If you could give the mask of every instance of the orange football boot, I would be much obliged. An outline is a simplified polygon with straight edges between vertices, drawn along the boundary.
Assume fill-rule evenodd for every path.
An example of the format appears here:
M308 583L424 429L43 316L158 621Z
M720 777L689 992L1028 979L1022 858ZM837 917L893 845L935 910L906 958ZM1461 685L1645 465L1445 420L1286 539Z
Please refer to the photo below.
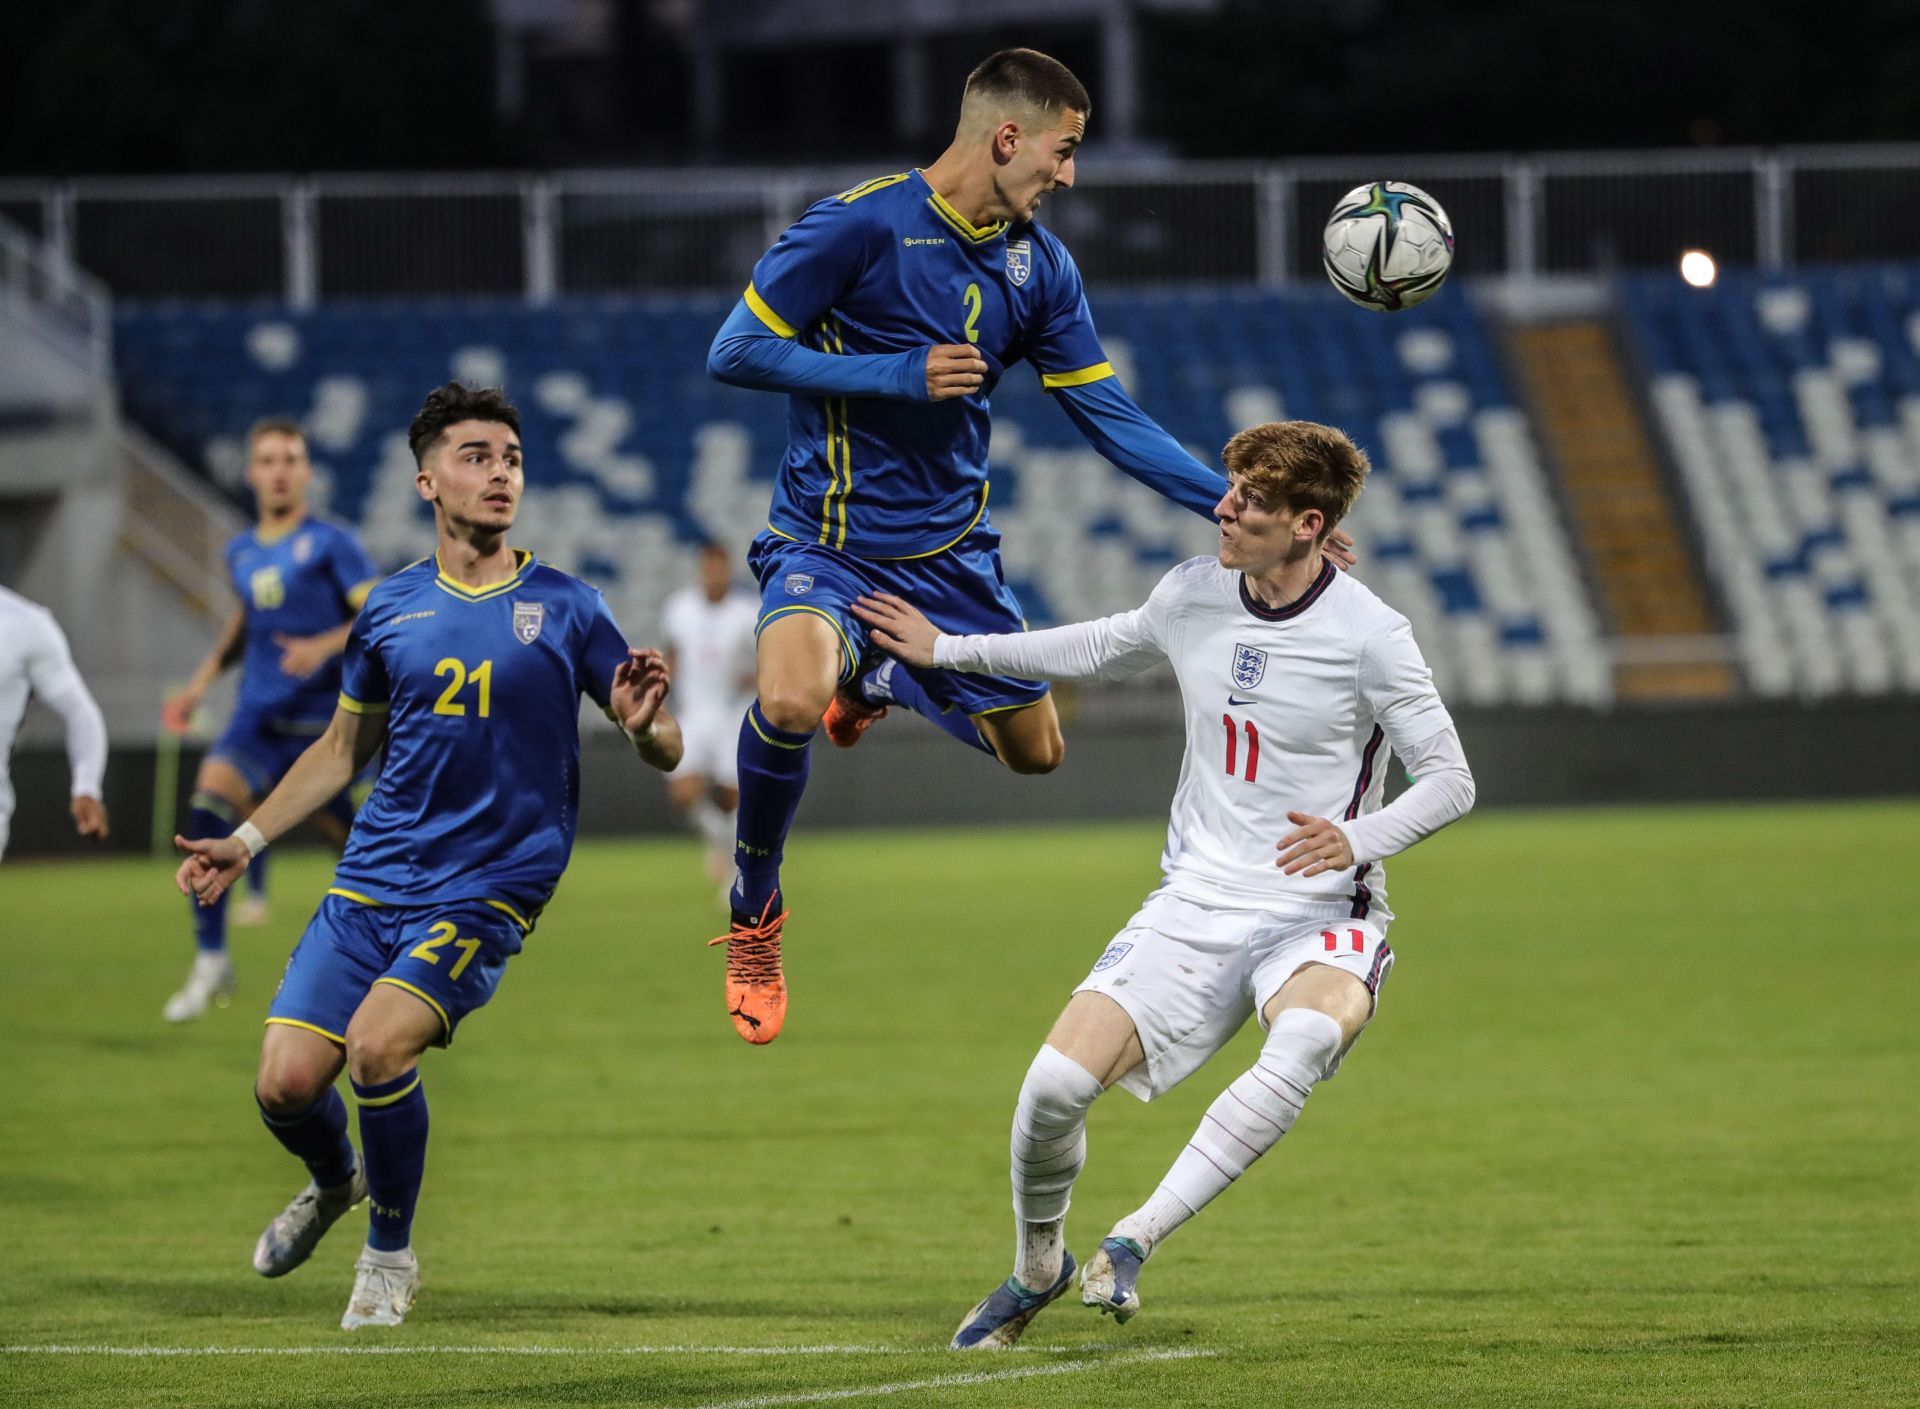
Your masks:
M822 721L829 739L838 747L850 748L857 744L865 731L888 715L887 707L870 704L859 696L860 675L856 674L853 679L836 691Z
M787 992L781 965L781 938L783 925L790 911L773 912L780 896L775 892L756 922L736 911L728 933L709 941L709 946L726 943L725 998L730 1017L740 1038L756 1046L770 1042L781 1032L787 1005Z

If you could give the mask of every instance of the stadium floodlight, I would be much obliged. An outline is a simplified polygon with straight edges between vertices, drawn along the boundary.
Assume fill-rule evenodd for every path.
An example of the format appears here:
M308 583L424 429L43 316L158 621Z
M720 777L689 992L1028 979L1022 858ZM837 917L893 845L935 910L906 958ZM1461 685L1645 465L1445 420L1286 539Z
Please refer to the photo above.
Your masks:
M1711 255L1701 249L1688 249L1682 255L1678 264L1681 276L1691 287L1704 288L1712 286L1717 277L1717 264Z

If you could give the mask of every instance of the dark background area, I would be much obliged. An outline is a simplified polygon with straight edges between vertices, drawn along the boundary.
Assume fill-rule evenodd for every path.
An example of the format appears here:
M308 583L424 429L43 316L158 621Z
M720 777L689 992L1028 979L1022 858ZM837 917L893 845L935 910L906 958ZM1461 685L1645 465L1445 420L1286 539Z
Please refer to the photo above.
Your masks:
M75 0L11 7L0 57L0 170L13 175L498 168L866 157L928 146L895 134L896 78L883 45L865 41L729 51L723 59L726 99L718 151L692 140L689 8L647 0L610 0L610 21L592 48L532 46L520 58L517 96L503 105L497 79L497 32L486 0L330 0L306 6L256 0ZM1370 152L1496 151L1920 139L1920 14L1911 0L1859 0L1841 9L1807 0L1519 4L1496 0L1420 4L1409 0L1225 0L1219 5L1137 9L1142 143L1180 157L1270 157ZM1030 21L930 39L924 99L942 136L966 69L992 49L1014 42L1041 46L1075 67L1095 93L1094 140L1100 138L1099 40L1092 27L1050 22L1040 0Z

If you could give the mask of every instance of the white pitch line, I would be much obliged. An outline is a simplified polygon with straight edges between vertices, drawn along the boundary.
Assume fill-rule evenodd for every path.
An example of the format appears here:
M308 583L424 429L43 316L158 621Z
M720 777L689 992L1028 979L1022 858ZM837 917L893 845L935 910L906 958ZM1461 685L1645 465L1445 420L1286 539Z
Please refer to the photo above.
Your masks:
M702 1403L697 1409L771 1409L775 1406L805 1405L886 1396L916 1391L945 1388L1036 1377L1066 1375L1111 1364L1170 1361L1210 1357L1217 1352L1200 1349L1171 1349L1119 1354L1027 1368L952 1374L871 1386L792 1392Z
M344 1344L321 1346L153 1346L47 1344L0 1345L0 1355L100 1356L134 1358L214 1357L433 1355L462 1356L637 1356L660 1355L788 1356L853 1355L894 1356L944 1354L945 1346L830 1345L721 1345L687 1344L610 1346L480 1345L392 1345ZM1019 1347L1008 1353L1020 1355L1133 1355L1123 1347ZM1204 1352L1144 1352L1161 1359Z

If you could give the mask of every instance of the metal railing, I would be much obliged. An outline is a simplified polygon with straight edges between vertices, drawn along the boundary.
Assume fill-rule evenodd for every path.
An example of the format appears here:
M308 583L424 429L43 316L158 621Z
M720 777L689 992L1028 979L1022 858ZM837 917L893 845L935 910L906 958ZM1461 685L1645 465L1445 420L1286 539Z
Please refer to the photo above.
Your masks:
M90 274L74 268L64 255L32 239L29 234L0 217L0 308L37 317L66 340L91 372L104 376L110 368L112 330L111 301L106 285Z
M0 182L0 216L23 224L72 267L96 272L120 297L270 300L307 308L322 299L485 296L544 303L558 297L736 290L768 242L811 201L887 166L871 167L543 172L539 174L89 178L57 183ZM1845 259L1914 257L1920 249L1920 145L1332 158L1283 163L1219 162L1100 163L1097 153L1083 161L1079 186L1049 203L1045 221L1066 240L1089 278L1103 285L1205 281L1276 285L1317 276L1319 227L1338 196L1363 180L1390 176L1424 185L1449 209L1458 238L1460 272L1519 276L1596 273L1671 263L1685 247L1705 247L1723 262L1775 268Z

